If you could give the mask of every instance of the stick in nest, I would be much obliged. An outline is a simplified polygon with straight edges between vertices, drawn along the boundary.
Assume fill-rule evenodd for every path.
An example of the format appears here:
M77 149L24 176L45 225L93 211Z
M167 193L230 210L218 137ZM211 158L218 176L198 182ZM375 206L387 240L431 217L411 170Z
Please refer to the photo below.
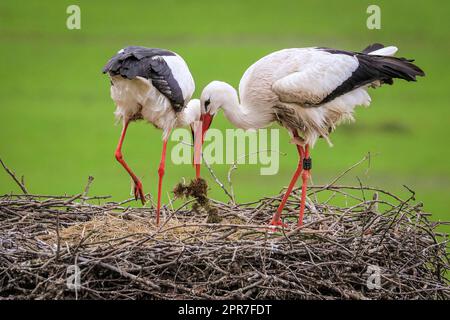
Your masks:
M24 178L23 175L20 181L16 176L15 173L8 168L2 160L0 157L0 163L3 167L5 171L9 174L16 184L17 184L24 194L28 194L28 192L25 186L24 182Z

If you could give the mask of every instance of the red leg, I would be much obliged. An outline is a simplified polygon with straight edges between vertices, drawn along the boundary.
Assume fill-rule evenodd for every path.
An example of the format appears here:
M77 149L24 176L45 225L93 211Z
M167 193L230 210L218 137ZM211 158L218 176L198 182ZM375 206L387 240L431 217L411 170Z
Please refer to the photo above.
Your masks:
M307 143L305 146L304 160L303 163L302 184L302 188L301 201L299 217L298 223L298 227L302 226L305 206L307 187L307 183L310 176L311 165L311 161L309 153L309 146Z
M166 147L167 149L167 140L166 138L163 142L163 147L162 152L161 159L158 171L159 178L158 187L157 210L156 215L156 224L159 225L160 215L161 201L161 197L162 181L165 171Z
M141 182L137 177L132 171L123 158L121 150L122 146L126 133L128 127L129 121L124 121L124 123L121 135L115 152L115 157L120 164L124 167L131 177L135 185L134 188L134 193L136 201L139 197L141 200L142 204L145 204L145 200Z
M272 225L283 225L280 218L281 218L281 214L284 207L298 179L301 172L302 172L303 158L304 150L303 152L303 147L299 145L296 145L299 156L299 160L296 171L295 171L293 176L287 189L279 206L270 223ZM298 137L298 134L296 130L292 132L294 137Z

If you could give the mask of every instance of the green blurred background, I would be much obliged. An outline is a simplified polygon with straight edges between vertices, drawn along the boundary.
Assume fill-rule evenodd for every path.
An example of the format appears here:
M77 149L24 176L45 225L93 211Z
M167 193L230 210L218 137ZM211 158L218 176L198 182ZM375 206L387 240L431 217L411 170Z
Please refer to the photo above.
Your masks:
M106 61L121 48L128 45L138 45L171 49L183 56L188 63L196 81L198 98L203 86L213 79L224 80L237 87L241 76L248 66L261 57L275 50L290 47L323 46L361 51L369 43L378 42L399 47L398 55L416 59L417 64L428 74L416 83L396 82L394 86L369 91L373 100L370 109L359 108L356 113L357 123L342 126L332 135L333 149L321 140L313 150L314 165L313 178L315 183L325 183L370 152L378 155L371 160L370 170L366 173L367 164L359 167L346 176L343 182L357 184L356 176L367 184L378 186L405 195L403 183L415 190L419 199L436 219L450 219L450 174L448 141L450 134L449 86L450 82L449 1L219 1L18 1L1 0L0 5L0 122L0 157L19 174L24 174L30 192L44 194L79 193L83 188L89 175L96 177L90 194L110 194L116 200L122 200L130 196L130 179L112 156L122 127L114 125L114 106L109 94L109 81L100 71ZM266 195L276 194L287 184L297 162L297 155L285 131L281 130L280 149L288 154L280 158L280 173L274 176L261 176L257 165L240 166L234 174L234 184L238 202L254 200ZM144 190L155 197L161 145L161 132L150 125L140 122L131 125L124 146L125 159L143 180ZM164 199L167 203L167 194L182 177L191 178L195 171L188 165L175 166L169 162L166 169ZM367 8L371 4L380 5L382 15L382 30L368 30L366 26ZM81 7L81 30L67 30L66 25L66 7L75 3ZM0 169L0 194L18 190L8 176ZM204 175L210 182L212 197L225 200L225 196L203 168ZM221 114L215 118L214 127L223 129L231 127ZM225 178L229 165L215 165L214 169L221 180Z

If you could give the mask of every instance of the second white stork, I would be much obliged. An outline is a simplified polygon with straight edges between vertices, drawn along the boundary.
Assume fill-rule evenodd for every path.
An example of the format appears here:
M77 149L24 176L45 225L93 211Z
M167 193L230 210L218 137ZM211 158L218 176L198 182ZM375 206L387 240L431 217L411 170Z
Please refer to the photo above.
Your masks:
M299 156L299 162L285 194L271 222L272 225L283 225L280 218L286 202L298 178L302 174L302 191L298 226L302 225L305 206L306 190L311 168L310 147L321 137L329 141L328 137L338 124L345 120L353 120L353 109L359 105L369 106L371 99L366 90L370 87L377 87L385 83L392 84L394 78L415 81L417 76L425 76L424 72L409 59L392 57L398 49L394 47L385 47L380 44L373 44L361 52L354 52L324 48L296 48L277 51L262 58L247 69L239 84L240 102L236 90L228 84L220 81L213 81L205 87L201 95L201 108L204 134L209 127L214 116L221 107L223 109L225 117L238 128L247 129L263 128L276 121L289 130L292 140L296 145Z
M121 150L128 126L130 122L142 119L163 130L163 142L162 153L158 171L159 179L156 218L156 223L159 224L162 182L165 171L166 150L168 138L173 128L191 125L200 119L200 104L198 99L191 99L195 89L195 83L187 65L181 56L169 50L131 46L120 50L117 54L110 59L103 69L103 73L108 73L111 81L111 96L117 106L115 116L123 121L123 128L115 154L116 158L130 175L134 183L134 193L136 200L140 199L145 205L145 199L141 181L133 172L123 158ZM200 173L197 169L197 178Z

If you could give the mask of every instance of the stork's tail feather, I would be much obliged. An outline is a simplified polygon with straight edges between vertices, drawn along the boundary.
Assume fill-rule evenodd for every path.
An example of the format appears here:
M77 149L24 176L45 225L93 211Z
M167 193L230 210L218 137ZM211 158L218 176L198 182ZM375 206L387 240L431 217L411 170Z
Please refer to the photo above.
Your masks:
M388 56L372 55L363 55L358 57L358 59L360 62L360 66L368 68L372 72L377 73L374 77L378 79L385 83L392 84L394 78L403 79L407 81L416 81L416 76L425 76L425 72L412 62L415 60L410 60L403 58L392 57Z
M362 51L362 53L370 55L392 56L396 55L395 54L398 50L398 48L394 46L390 46L386 47L384 45L377 43L373 43L375 44L370 45Z
M361 53L368 54L371 52L376 51L380 49L381 49L386 47L382 44L378 43L374 43L365 48Z
M416 81L416 76L425 76L424 71L420 69L417 65L413 64L414 60L393 57L398 50L398 48L394 46L389 46L387 47L379 43L374 43L365 48L362 52L364 54L357 57L359 61L379 73L377 78L381 80L385 83L392 83L392 79L397 78L409 81Z

